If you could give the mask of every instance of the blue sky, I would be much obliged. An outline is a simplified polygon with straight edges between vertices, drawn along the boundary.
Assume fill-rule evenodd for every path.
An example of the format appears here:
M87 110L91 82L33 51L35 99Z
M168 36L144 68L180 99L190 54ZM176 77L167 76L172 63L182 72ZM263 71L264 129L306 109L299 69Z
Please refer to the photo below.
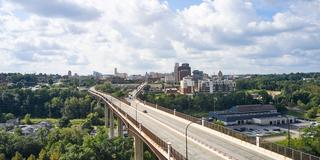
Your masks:
M187 8L192 5L197 5L201 3L203 1L201 0L166 0L168 3L170 8L174 9L172 10L178 10L176 9L183 10L185 8Z
M172 72L175 62L188 62L193 69L202 70L210 74L216 73L219 69L228 74L264 73L317 72L320 67L320 0L289 0L285 1L273 0L203 0L167 0L167 3L162 0L119 0L115 1L93 0L30 0L26 1L16 0L0 0L0 62L0 72L40 73L39 72L64 74L69 70L82 74L89 74L93 71L98 71L104 73L111 73L116 66L120 72L126 72L133 74L153 71L160 72Z

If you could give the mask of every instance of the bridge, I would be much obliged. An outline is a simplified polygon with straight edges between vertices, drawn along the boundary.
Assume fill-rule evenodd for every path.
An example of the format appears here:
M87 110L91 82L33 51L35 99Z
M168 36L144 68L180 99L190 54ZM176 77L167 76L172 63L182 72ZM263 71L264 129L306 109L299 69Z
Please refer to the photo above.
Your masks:
M204 120L192 117L179 112L162 107L155 104L148 103L137 98L137 96L146 84L146 82L135 89L131 94L130 98L126 100L117 98L105 93L98 91L93 87L88 92L105 105L105 124L109 129L109 135L112 139L115 135L115 116L117 119L117 136L123 136L123 125L127 129L129 136L134 137L134 160L143 160L143 144L146 144L159 159L186 160L218 160L222 159L237 160L320 160L320 158L315 156L267 142L263 141L258 137L250 137L222 126L211 123Z

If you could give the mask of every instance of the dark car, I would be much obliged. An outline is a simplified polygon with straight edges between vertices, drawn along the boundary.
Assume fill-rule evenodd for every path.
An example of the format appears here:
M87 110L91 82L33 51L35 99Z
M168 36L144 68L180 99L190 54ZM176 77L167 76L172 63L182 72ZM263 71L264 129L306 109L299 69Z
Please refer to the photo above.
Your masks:
M147 110L143 110L143 113L148 113Z

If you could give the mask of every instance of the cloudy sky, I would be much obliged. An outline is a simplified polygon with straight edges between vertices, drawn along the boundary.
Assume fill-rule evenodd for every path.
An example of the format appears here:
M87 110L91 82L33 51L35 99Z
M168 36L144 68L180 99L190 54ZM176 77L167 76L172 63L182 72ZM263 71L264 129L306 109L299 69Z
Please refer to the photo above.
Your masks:
M93 70L105 73L112 73L114 66L121 72L127 72L131 74L153 71L164 72L171 72L175 62L188 62L193 69L199 69L211 74L221 70L225 73L268 73L309 72L320 71L320 0L214 0L75 0L0 0L0 72L40 73L40 72L65 74L69 70L82 74L90 74Z

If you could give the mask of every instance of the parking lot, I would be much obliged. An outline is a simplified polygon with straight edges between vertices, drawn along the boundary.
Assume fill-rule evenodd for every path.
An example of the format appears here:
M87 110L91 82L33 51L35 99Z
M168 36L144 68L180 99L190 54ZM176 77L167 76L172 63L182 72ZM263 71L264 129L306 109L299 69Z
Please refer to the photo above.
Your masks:
M254 136L254 137L258 135L264 137L262 136L278 135L282 135L286 133L287 133L287 129L278 127L276 126L268 126L250 125L239 125L235 126L231 126L229 127L235 130L246 134L250 136Z

